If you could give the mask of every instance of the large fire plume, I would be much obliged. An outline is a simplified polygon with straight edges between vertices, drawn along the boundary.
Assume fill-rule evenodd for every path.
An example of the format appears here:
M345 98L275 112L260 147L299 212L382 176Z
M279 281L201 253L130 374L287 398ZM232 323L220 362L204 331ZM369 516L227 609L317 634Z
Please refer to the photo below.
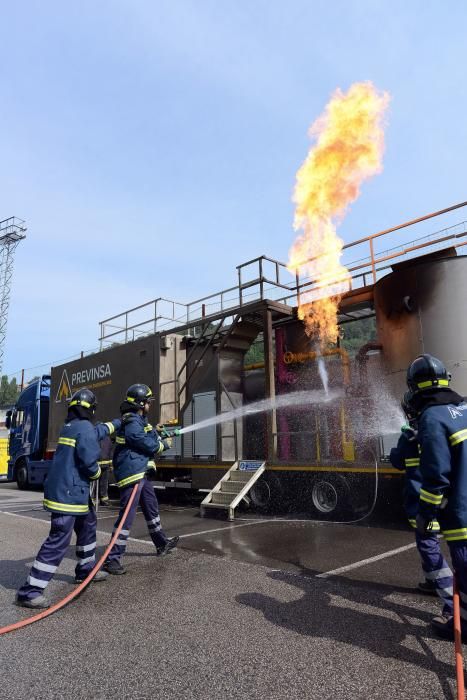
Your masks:
M350 204L358 198L361 184L367 179L382 171L382 158L384 150L383 118L390 98L387 92L379 93L370 82L354 83L346 93L336 90L321 116L311 125L309 133L314 142L303 164L297 172L293 201L296 205L294 228L301 231L290 250L288 267L291 272L298 270L301 278L308 278L313 281L309 291L302 293L298 316L304 320L306 333L312 338L319 340L321 347L337 341L337 309L343 292L348 289L349 272L340 262L343 244L335 230L344 217Z

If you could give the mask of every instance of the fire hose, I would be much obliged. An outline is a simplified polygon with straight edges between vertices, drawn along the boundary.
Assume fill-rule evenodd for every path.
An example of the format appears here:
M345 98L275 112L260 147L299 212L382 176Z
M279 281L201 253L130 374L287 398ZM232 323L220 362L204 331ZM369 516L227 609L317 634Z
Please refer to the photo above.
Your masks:
M464 667L462 649L461 628L460 605L459 591L457 583L456 576L454 576L453 601L453 615L455 654L457 693L457 700L465 700L464 671Z
M42 612L20 621L0 628L0 635L19 629L49 616L56 612L75 599L92 580L101 567L120 534L139 487L139 483L136 483L134 487L124 512L123 516L102 556L88 575L73 591L60 601Z

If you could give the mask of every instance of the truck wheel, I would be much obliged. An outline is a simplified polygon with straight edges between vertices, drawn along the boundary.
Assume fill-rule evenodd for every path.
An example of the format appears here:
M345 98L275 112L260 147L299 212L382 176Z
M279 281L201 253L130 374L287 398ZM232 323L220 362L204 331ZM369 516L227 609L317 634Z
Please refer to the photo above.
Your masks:
M280 505L283 499L284 491L281 481L276 475L262 475L253 486L248 494L255 509L260 512L268 512Z
M30 484L28 476L28 471L27 466L25 462L20 462L16 469L16 480L18 489L23 490L27 490L30 488Z
M311 486L311 506L313 514L321 519L328 519L341 518L349 513L350 509L350 487L346 479L339 475L330 475L326 474L314 477Z

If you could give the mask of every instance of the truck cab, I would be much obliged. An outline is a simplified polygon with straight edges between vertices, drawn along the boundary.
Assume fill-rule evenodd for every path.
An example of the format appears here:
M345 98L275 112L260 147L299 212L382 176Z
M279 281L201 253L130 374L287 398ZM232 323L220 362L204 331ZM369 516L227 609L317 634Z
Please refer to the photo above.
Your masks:
M50 375L44 375L32 382L21 392L13 409L7 413L6 426L9 430L9 444L8 479L17 482L18 488L23 490L32 485L41 485L46 475L48 463L44 460L47 440L51 379Z

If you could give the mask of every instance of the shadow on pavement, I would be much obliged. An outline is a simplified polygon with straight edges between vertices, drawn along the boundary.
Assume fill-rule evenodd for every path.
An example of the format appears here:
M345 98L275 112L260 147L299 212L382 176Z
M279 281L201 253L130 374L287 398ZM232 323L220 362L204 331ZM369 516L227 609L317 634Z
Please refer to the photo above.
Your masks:
M454 667L437 659L424 638L432 635L429 625L432 614L411 606L385 599L385 597L398 592L397 588L384 584L353 581L337 576L327 580L315 577L320 572L304 569L298 574L276 571L267 573L270 578L299 588L304 594L300 599L289 602L284 602L260 593L247 593L236 596L236 602L262 612L265 618L274 624L305 636L335 640L363 649L383 658L392 658L413 664L437 676L445 698L451 700L452 694L448 679L455 677ZM415 637L419 646L423 651L419 652L402 645L408 634ZM407 588L399 591L407 593Z

